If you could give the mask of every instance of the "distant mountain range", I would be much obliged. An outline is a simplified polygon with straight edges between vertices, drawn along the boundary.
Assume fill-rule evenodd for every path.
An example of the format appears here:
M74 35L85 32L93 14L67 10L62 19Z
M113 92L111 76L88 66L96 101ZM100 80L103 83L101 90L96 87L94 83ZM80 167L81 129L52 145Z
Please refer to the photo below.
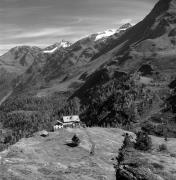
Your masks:
M64 68L67 72L71 64L86 64L95 56L106 46L106 42L112 39L116 39L122 32L131 27L130 23L125 25L118 29L114 30L108 30L104 32L91 35L84 38L80 40L73 44L67 41L62 40L61 42L52 45L42 49L38 47L22 46L13 48L6 53L0 57L0 64L1 72L6 71L6 79L9 79L9 83L13 80L17 78L17 76L21 75L25 73L28 68L32 69L33 67L37 72L36 67L39 66L43 66L45 73L45 77L46 75L49 79L51 75L53 77L62 72ZM31 71L32 75L36 76L35 72ZM61 67L58 66L62 66L61 70L56 70ZM66 74L62 74L62 76L69 76ZM1 76L4 80L5 77ZM26 77L25 75L21 77ZM10 84L10 89L12 88ZM43 79L43 74L42 77ZM31 78L34 79L36 78Z
M147 64L152 70L153 74L159 74L160 78L167 79L168 83L173 75L175 75L175 70L173 64L173 57L175 57L175 10L175 0L167 1L161 0L154 8L149 15L136 25L132 27L129 23L124 25L118 29L107 30L103 32L90 35L72 44L66 41L59 42L44 49L41 49L37 47L31 47L25 46L13 48L7 53L0 57L0 68L3 69L9 73L14 73L18 75L23 74L21 78L21 83L28 80L28 85L33 84L33 86L38 86L38 83L32 83L36 78L47 84L47 87L52 88L53 86L56 91L63 91L73 90L71 85L77 83L77 88L83 85L86 79L87 78L81 78L84 73L87 77L101 68L114 68L127 73L135 72L143 66ZM151 76L151 80L153 81L155 77Z
M175 71L172 58L176 56L174 51L175 45L175 1L165 1L161 0L154 8L149 15L136 25L132 27L129 23L125 24L118 29L112 29L90 35L72 44L67 41L62 41L43 49L36 47L31 47L25 46L13 48L7 53L0 57L0 68L3 69L9 73L14 73L18 75L23 74L21 78L21 82L28 81L28 85L33 84L33 86L38 86L38 83L34 84L35 78L39 79L50 88L54 87L55 91L63 91L73 90L71 85L77 83L77 88L83 85L86 79L87 78L81 78L84 73L87 77L99 69L103 67L119 69L127 73L135 72L142 66L147 64L153 70L153 74L160 74L160 79L167 79L168 83L171 77L175 75ZM154 80L151 75L151 80Z

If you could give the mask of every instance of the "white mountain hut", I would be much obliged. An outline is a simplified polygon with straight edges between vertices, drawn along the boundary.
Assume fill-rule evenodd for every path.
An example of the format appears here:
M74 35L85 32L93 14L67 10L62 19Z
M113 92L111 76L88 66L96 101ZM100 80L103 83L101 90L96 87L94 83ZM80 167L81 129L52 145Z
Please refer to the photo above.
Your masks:
M73 127L71 128L80 126L80 119L78 115L73 115L71 116L64 116L62 117L62 121L58 120L57 121L57 122L54 126L54 131L62 128Z
M75 127L79 125L80 125L80 119L78 115L74 115L72 116L63 116L63 123L64 127Z

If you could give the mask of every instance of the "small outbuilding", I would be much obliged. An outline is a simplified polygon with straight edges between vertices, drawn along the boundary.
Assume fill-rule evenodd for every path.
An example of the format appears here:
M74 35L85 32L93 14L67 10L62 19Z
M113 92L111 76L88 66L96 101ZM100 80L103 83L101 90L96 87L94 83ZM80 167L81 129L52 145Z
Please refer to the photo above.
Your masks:
M58 120L57 121L54 126L54 131L56 131L56 130L64 128L63 124L64 123Z
M39 132L40 136L45 137L49 136L49 133L45 130Z

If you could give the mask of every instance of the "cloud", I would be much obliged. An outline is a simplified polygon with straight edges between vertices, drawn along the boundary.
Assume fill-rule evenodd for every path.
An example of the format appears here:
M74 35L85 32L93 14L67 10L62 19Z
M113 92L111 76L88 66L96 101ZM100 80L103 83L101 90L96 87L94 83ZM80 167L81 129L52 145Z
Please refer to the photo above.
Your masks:
M2 0L2 1L10 3L8 2L12 2L12 3L20 1L21 0Z
M119 20L121 21L117 24L122 24L131 23L132 21L132 19L128 18L126 19Z
M34 46L45 47L54 43L57 42L61 41L63 39L73 42L79 39L79 38L87 33L84 29L77 27L59 27L45 28L31 29L27 29L14 26L16 25L11 24L7 24L6 26L1 29L2 26L0 26L0 32L3 33L3 36L0 36L0 43L1 41L0 48L0 54L8 49L12 48L14 46L27 45ZM4 30L9 29L6 31Z
M61 27L63 28L47 28L40 30L37 31L23 32L19 34L12 36L15 38L33 38L38 37L49 36L64 35L69 35L73 33L71 32L70 28L66 27Z

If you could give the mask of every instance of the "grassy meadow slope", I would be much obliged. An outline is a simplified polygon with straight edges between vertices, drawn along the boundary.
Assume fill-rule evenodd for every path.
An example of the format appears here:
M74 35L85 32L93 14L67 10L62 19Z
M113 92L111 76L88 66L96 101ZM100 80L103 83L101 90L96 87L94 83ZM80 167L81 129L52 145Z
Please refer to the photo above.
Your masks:
M115 180L115 170L113 167L114 159L118 153L118 149L121 147L124 137L123 138L124 131L120 129L104 128L89 128L85 129L64 129L57 132L51 133L46 138L40 137L38 133L33 137L25 139L21 139L19 142L0 153L1 160L0 171L0 177L10 180L13 179L21 179L25 180L37 178L38 179L44 179L51 180L49 179L73 180L77 179L78 180ZM144 152L128 152L132 155L128 160L128 162L133 161L143 162L146 172L150 170L151 177L156 177L155 180L173 180L176 176L175 140L176 139L169 139L167 143L168 151L159 152L159 147L163 142L163 138L152 137L153 144L152 151ZM80 146L74 148L66 145L66 144L72 137L76 133L81 140ZM94 156L89 155L92 145L92 141L95 145L95 152ZM131 134L135 140L135 136L131 133Z
M115 172L113 166L113 161L111 160L116 154L121 145L123 139L122 134L122 130L116 129L108 129L92 128L90 129L64 129L57 132L51 133L48 138L43 138L36 134L35 136L27 139L22 139L17 143L4 152L0 153L1 161L0 176L9 180L14 179L25 179L25 180L37 178L40 179L49 179L76 180L74 179L86 180L90 179L91 180L97 179L98 180L104 179L111 180L115 180ZM75 132L81 139L81 143L79 147L72 148L66 145L67 142L70 141ZM92 144L92 140L95 144L95 156L89 155Z

